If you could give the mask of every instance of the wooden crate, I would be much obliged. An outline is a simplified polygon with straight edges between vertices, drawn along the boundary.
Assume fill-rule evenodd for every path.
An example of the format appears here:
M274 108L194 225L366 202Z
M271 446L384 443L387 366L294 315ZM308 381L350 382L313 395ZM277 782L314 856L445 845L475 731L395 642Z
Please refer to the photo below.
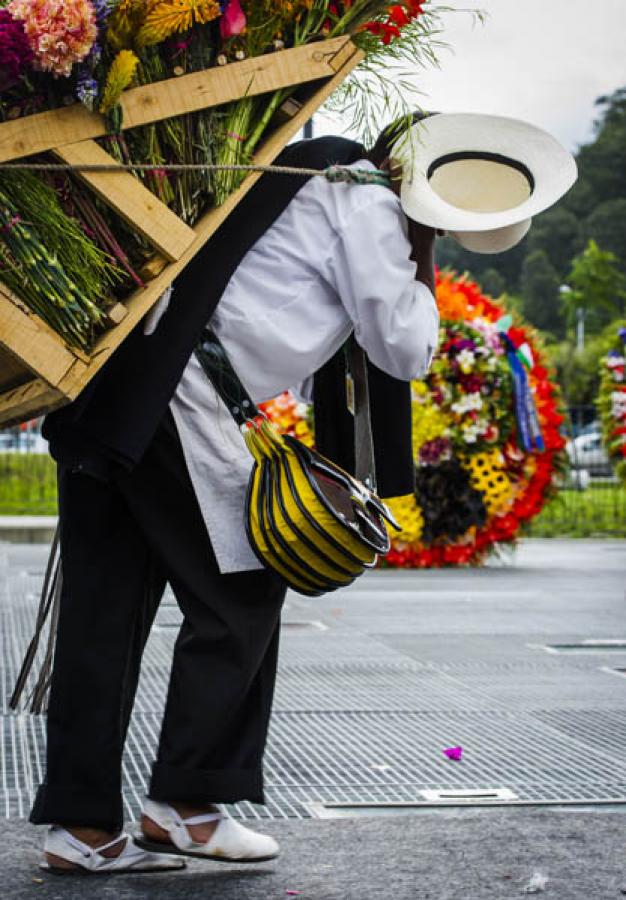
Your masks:
M192 229L181 220L129 172L77 172L89 186L152 244L156 251L153 268L154 277L110 312L111 323L88 356L71 347L0 282L0 426L7 426L41 415L75 398L184 267L222 223L260 175L252 172L224 204L207 212ZM269 164L362 58L362 54L347 37L339 37L127 90L121 101L125 129L292 86L310 84L310 94L302 104L290 104L282 121L253 156L257 164ZM116 163L94 140L106 133L103 117L78 104L0 124L0 163L51 150L61 160L73 164Z

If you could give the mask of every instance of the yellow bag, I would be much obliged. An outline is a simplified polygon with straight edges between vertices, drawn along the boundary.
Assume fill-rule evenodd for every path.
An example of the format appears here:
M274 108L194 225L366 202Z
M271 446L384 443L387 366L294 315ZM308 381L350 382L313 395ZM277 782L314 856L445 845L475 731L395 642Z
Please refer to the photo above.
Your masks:
M366 484L350 475L332 462L289 435L281 435L275 426L262 416L245 391L216 336L207 329L195 352L204 370L242 429L246 443L255 461L248 485L245 512L245 525L250 545L261 562L276 572L294 591L311 596L317 596L349 584L366 569L375 566L379 555L388 553L390 542L385 520L399 529L386 506ZM356 428L357 434L363 435L363 429Z

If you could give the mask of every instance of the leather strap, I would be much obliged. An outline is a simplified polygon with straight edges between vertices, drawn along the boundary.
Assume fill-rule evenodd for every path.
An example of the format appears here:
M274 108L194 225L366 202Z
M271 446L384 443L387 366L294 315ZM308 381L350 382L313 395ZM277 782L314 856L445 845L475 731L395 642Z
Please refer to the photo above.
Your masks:
M352 334L347 349L347 364L349 373L352 377L354 388L354 426L355 448L355 477L375 493L377 488L376 481L373 436L372 430L366 357L364 352Z
M239 426L260 413L238 376L224 348L216 334L207 326L204 330L200 341L194 351L205 373L236 422ZM348 369L353 379L354 391L355 477L375 492L376 486L374 452L365 354L352 335L346 347L346 357Z
M242 425L249 419L260 414L234 369L225 349L214 332L210 328L206 327L194 352L205 373L238 425Z

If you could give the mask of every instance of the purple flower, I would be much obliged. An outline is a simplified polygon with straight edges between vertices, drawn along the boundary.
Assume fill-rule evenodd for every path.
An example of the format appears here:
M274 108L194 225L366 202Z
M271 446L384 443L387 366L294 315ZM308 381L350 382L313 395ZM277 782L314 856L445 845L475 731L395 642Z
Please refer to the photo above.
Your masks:
M466 338L462 338L455 341L455 346L459 351L464 349L468 349L472 350L476 348L476 343L472 339Z
M0 91L6 90L18 83L23 73L32 62L33 56L25 34L22 22L13 19L8 11L0 8Z
M94 8L97 23L100 27L111 12L111 5L110 0L92 0L92 4Z
M79 101L85 105L89 109L93 111L98 92L98 82L93 78L89 72L82 72L77 81L76 94Z
M626 327L623 327L618 330L618 335L622 341L622 342L626 344Z
M426 442L420 447L419 454L419 460L422 465L434 465L440 462L441 460L450 458L451 452L451 445L448 438L438 437Z

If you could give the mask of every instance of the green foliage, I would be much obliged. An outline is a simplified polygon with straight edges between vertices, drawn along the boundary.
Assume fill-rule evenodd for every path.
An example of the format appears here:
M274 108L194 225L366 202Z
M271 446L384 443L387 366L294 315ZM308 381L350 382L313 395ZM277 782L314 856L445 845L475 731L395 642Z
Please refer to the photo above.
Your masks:
M593 211L584 222L582 232L585 242L592 238L603 249L613 253L621 270L626 272L626 196L605 201L596 206Z
M55 515L57 511L56 488L56 467L54 461L46 454L0 454L0 515Z
M568 325L572 326L575 320L576 310L582 308L585 312L585 330L590 333L595 333L626 312L626 278L619 268L615 254L600 249L594 240L590 240L583 252L573 260L571 269L567 277L571 290L563 295L563 299Z
M530 537L626 537L626 489L618 484L599 480L594 482L585 490L562 490L550 501L533 521L529 529Z
M565 279L570 267L573 254L582 250L584 243L581 233L581 227L578 219L573 213L562 206L558 205L539 216L531 228L527 240L527 254L539 250L543 250L561 279Z
M561 335L563 328L563 320L560 303L560 279L558 274L544 250L539 249L533 251L526 256L521 271L520 288L523 299L523 308L524 316L537 328L550 332L555 335Z
M579 352L573 339L569 339L547 345L548 356L557 373L557 380L561 386L566 406L592 406L598 394L600 382L600 362L613 345L618 328L626 323L619 320L610 323L599 334L591 336L585 343L583 350Z

